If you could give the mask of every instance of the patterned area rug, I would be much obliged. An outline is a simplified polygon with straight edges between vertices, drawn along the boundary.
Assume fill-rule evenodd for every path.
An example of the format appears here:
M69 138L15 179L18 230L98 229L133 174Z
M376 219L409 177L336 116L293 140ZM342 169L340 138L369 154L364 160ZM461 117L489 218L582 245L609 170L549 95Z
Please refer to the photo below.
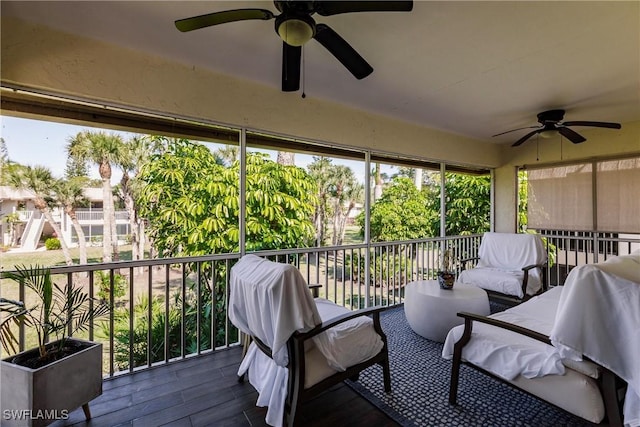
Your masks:
M358 382L347 381L348 385L403 426L529 426L533 427L552 426L590 426L594 424L571 415L466 366L462 365L458 394L458 404L454 407L449 405L448 398L451 362L441 357L442 343L433 342L414 333L406 321L404 310L400 307L386 312L380 318L389 343L392 392L388 395L383 392L382 369L378 366L373 366L362 372Z

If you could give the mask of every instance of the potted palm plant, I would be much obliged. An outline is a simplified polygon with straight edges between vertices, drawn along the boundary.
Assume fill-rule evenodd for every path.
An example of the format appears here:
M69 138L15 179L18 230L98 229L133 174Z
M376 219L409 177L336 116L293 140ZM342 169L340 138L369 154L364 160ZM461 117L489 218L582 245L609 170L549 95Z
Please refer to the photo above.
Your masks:
M33 307L27 307L24 302L5 299L0 299L0 311L3 315L0 324L0 339L3 349L16 352L18 341L11 328L12 324L24 324L37 334L37 347L0 360L2 425L44 426L57 419L66 418L69 412L82 405L86 418L90 418L88 402L102 393L102 344L73 338L74 334L87 330L92 320L108 313L110 308L107 302L92 300L84 290L68 283L63 286L53 283L49 268L37 266L30 267L16 267L16 271L5 273L5 277L23 284L34 293L38 301ZM56 338L49 343L49 337Z

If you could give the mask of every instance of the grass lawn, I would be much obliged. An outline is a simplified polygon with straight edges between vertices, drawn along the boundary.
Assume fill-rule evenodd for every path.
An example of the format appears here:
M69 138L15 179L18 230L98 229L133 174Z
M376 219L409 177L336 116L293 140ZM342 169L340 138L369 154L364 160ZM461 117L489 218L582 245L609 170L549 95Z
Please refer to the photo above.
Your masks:
M29 252L9 252L3 253L0 257L0 266L3 272L13 270L16 265L33 265L38 264L45 267L62 266L66 265L62 249L58 250L48 250ZM88 263L97 263L102 262L102 247L88 247L87 250ZM119 247L120 260L131 260L131 245L124 245ZM79 248L71 248L70 251L75 264L79 263Z
M343 245L358 244L363 243L363 237L360 236L360 227L356 225L345 226L345 233L343 241Z

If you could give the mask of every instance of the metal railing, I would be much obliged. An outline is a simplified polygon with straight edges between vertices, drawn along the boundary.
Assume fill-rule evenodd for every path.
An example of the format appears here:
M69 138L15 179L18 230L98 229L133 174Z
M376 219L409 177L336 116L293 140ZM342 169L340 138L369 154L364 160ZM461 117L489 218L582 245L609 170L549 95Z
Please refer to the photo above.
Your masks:
M77 211L76 214L78 221L83 222L100 222L104 220L104 215L102 209L98 210L84 211ZM115 213L115 220L128 221L129 216L127 211L117 210Z
M50 268L56 283L66 282L86 289L90 297L107 300L113 308L108 317L94 320L83 338L104 342L104 371L106 377L134 371L239 344L238 332L229 321L227 315L230 270L241 255L237 253L191 257L159 259L57 267ZM351 309L373 306L389 306L403 303L405 285L416 279L435 279L443 251L448 248L459 258L476 256L480 235L407 241L313 248L261 251L254 254L279 262L294 264L310 284L321 284L320 296ZM24 285L3 279L3 294L13 286L16 299L29 302ZM35 343L24 324L18 331L20 352Z
M16 210L15 213L19 215L18 216L19 221L25 222L29 221L34 212L33 210Z
M549 286L563 285L568 274L574 267L586 264L602 262L613 256L630 254L640 248L640 235L589 231L549 230L536 230L544 239L548 255L547 275Z
M241 256L237 253L191 257L158 259L57 267L51 269L54 279L84 287L91 297L107 299L114 308L107 318L94 320L84 338L101 341L104 345L104 372L107 377L147 368L239 344L238 332L229 321L227 315L230 269ZM294 264L310 284L320 284L320 296L351 309L373 306L390 306L404 303L405 284L415 280L435 279L445 250L449 250L454 261L477 257L481 235L428 239L314 248L261 251L254 254L276 261ZM630 253L640 247L640 236L629 236L543 231L542 235L545 239L550 259L547 272L551 285L561 285L572 267L578 265L606 260L610 256ZM2 284L4 297L14 287L15 298L25 302L25 287L5 279ZM24 325L18 332L21 351L33 344Z

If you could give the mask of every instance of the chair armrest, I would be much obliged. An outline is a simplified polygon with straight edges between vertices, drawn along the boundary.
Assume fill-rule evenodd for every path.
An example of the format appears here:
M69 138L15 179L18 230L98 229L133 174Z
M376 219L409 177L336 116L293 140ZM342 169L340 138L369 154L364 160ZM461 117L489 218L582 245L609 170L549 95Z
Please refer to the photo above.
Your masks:
M541 264L535 264L523 267L522 270L524 274L522 286L523 298L526 298L527 294L526 292L527 290L528 279L529 271L534 268L540 268L542 275L542 292L546 292L547 288L545 269L547 263L546 261Z
M308 287L312 292L312 294L314 298L318 298L319 296L319 289L323 286L320 284L309 284Z
M373 316L374 320L374 323L379 323L379 314L383 311L390 309L392 307L372 307L363 309L341 315L321 324L306 332L295 332L294 335L296 339L304 341L309 339L337 325L362 316Z
M470 341L474 322L478 322L487 324L518 333L542 342L546 344L551 345L549 337L538 332L496 319L467 312L457 312L458 316L464 318L464 328L462 336L454 345L449 393L449 403L453 405L457 404L457 397L460 369L462 363L462 352L465 345Z
M526 266L521 269L528 272L528 271L534 268L539 268L543 269L546 265L546 262L542 264L534 264Z
M301 346L298 351L303 351L303 343L321 333L337 325L362 316L373 316L374 324L374 329L386 340L379 321L379 314L383 311L390 309L392 307L373 307L346 313L321 324L306 332L294 332L292 338ZM251 336L251 337L261 351L269 357L272 358L272 352L270 347L255 336Z
M456 315L465 319L465 333L467 328L467 323L471 327L471 323L475 321L497 327L517 333L542 342L548 345L552 345L550 338L546 335L530 329L496 319L467 312L460 312Z
M461 271L464 271L466 268L466 263L467 263L471 261L479 261L480 259L480 257L473 257L461 260L460 259Z

